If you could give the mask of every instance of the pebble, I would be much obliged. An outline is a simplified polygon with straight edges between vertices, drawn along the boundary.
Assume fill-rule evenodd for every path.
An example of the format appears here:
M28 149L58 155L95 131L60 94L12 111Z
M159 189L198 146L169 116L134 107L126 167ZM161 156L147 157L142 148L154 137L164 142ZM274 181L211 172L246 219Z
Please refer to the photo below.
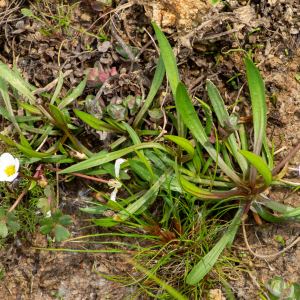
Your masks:
M4 0L0 0L0 8L5 8L6 6L6 1Z
M295 146L298 144L298 140L294 138L292 141L292 145Z

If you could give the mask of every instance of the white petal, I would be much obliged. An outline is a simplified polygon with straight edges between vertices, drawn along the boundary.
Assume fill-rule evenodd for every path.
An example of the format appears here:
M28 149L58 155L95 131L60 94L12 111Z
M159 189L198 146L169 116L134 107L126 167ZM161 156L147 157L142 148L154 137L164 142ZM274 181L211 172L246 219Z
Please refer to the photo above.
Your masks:
M13 156L11 154L7 153L3 153L0 158L1 161L4 166L8 166L15 165L15 160Z
M20 164L18 159L16 157L15 159L15 171L18 172Z
M15 174L8 177L7 180L7 181L11 182L18 177L18 172L15 173Z
M5 174L4 169L0 169L0 182L3 181L7 181L8 177L6 173Z
M116 203L116 199L117 189L114 189L112 193L111 194L110 200L115 201Z
M119 158L121 159L117 159L115 163L115 175L118 179L119 178L120 166L122 163L126 161L126 159Z

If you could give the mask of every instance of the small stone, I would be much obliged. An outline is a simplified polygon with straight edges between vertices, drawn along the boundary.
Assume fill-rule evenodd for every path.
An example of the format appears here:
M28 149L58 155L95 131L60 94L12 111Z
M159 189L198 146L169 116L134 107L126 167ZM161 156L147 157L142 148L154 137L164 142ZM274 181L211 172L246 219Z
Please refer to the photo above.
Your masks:
M294 138L292 141L292 145L294 146L298 145L299 141L298 140Z
M90 14L86 13L83 13L81 16L81 20L85 22L91 22L92 18Z
M6 6L6 1L4 0L0 0L0 8L5 8Z
M19 21L16 23L16 28L19 29L24 29L25 28L25 24L23 20Z

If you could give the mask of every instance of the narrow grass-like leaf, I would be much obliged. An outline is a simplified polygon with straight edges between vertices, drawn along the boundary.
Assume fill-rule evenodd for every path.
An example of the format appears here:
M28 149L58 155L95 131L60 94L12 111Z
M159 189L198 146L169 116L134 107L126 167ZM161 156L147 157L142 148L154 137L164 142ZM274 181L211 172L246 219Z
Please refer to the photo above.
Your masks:
M142 154L138 151L135 150L136 154L139 156L140 160L144 163L147 168L149 172L151 177L150 178L149 182L150 188L153 184L154 176L153 171L149 163L143 154Z
M173 151L157 143L151 142L149 143L144 143L139 145L135 145L127 148L125 149L119 150L112 153L101 155L100 156L96 155L92 157L87 160L65 169L64 170L59 172L60 173L76 172L97 166L99 166L103 164L114 160L124 156L130 153L135 150L137 150L149 148L157 148L162 150L172 155L173 155Z
M182 188L188 193L200 199L208 200L210 199L219 200L226 199L231 197L246 196L247 194L243 191L239 190L225 191L217 191L215 190L211 191L204 189L200 188L186 180L184 177L180 176L180 183Z
M178 107L185 123L192 133L201 144L215 161L217 160L217 153L215 149L209 141L201 123L197 115L184 84L180 82L177 89L177 98L181 100L178 103ZM218 163L219 167L223 170L225 174L231 178L237 185L242 186L246 186L246 183L237 176L234 171L230 169L221 157L218 157Z
M267 164L265 163L261 157L251 152L243 150L239 150L240 153L250 162L252 166L254 166L257 171L261 174L265 181L267 187L271 184L272 178L272 176Z
M120 129L100 120L89 114L82 111L77 110L73 110L74 112L80 119L93 128L97 130L100 130L108 132L115 132L122 133L125 132L120 130Z
M134 266L151 279L161 286L162 289L167 291L174 299L181 300L187 300L187 298L181 294L172 287L160 279L151 272L147 270L139 264L135 263Z
M6 107L8 111L12 122L16 130L21 134L21 130L18 123L17 122L15 118L11 104L7 87L5 80L6 79L0 78L0 91Z
M240 218L244 211L245 207L241 206L238 210L231 224L223 236L219 241L207 255L197 264L189 274L186 279L188 284L193 285L197 284L211 269L213 267L219 256L232 237L235 232L235 229L241 221Z
M272 155L268 145L268 141L267 140L266 135L264 135L263 142L263 148L266 154L268 161L268 166L270 170L273 170L274 166L274 163ZM280 179L275 179L278 180Z
M168 176L169 178L173 172L173 170L169 170L167 173L163 174L143 196L138 200L126 208L126 211L122 211L117 214L118 218L124 221L128 219L130 216L130 214L133 214L137 212L143 205L147 203L147 201L153 197L153 195L157 193L163 181L164 182Z
M188 158L189 160L193 159L194 155L195 155L195 151L193 146L191 142L184 138L176 136L168 135L165 136L165 137L170 140L172 141L181 147L187 152L189 157Z
M163 80L165 73L165 68L164 63L162 57L162 55L160 55L157 65L154 77L151 86L150 90L146 99L142 107L136 117L132 125L133 128L136 128L151 104Z
M251 96L253 116L254 133L254 137L253 154L260 155L264 135L265 135L267 119L266 106L265 89L265 85L259 71L250 58L246 58L246 69L250 92ZM250 186L253 186L255 183L257 170L251 165L249 181Z
M209 80L208 79L206 83L207 85L207 89L209 97L215 112L220 123L222 127L225 127L225 119L229 119L229 115L227 111L223 100L218 90L213 83ZM227 139L233 154L240 166L241 170L242 170L244 175L248 174L249 170L248 168L248 164L246 160L242 155L238 153L239 148L235 139L235 138L234 134L231 134Z
M43 153L37 152L33 150L23 146L17 143L15 143L15 146L28 157L31 158L29 157L43 158L51 155L55 153L59 149L56 149L53 151L49 153Z
M55 91L50 101L50 104L54 105L54 102L59 94L61 90L63 83L63 74L61 70L59 70L59 74L58 83L57 83Z
M184 137L184 124L181 119L179 110L178 109L178 104L179 100L177 100L176 92L177 90L177 86L180 80L179 79L179 75L175 56L174 55L173 51L167 39L163 33L157 25L153 22L152 22L157 38L160 48L166 71L171 88L172 92L175 102L177 113L178 130L178 134L180 137Z
M33 146L34 148L39 146L45 139L50 133L52 130L53 126L49 125L44 126L45 129L42 130L44 130L44 134L43 132L42 135L34 142Z
M135 131L130 127L132 126L129 126L126 122L122 122L123 125L126 129L130 136L132 140L135 145L141 144L140 138L139 137Z
M4 64L0 61L0 77L7 81L8 82L15 88L20 92L27 98L28 98L30 102L33 107L35 105L39 108L42 113L51 121L53 121L52 117L51 117L45 109L40 105L36 105L37 104L35 102L36 98L23 82L25 80L22 80L11 70Z
M70 95L63 100L61 102L58 106L58 107L56 108L61 109L65 107L71 103L77 98L80 96L84 89L87 81L87 76L72 92Z

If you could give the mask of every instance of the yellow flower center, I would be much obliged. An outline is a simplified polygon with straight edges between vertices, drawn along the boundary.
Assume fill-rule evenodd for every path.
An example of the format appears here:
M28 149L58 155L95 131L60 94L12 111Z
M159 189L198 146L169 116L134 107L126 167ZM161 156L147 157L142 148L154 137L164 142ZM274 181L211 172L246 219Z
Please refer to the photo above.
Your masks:
M15 174L16 170L15 172L15 166L13 165L9 166L8 166L4 171L8 177Z

